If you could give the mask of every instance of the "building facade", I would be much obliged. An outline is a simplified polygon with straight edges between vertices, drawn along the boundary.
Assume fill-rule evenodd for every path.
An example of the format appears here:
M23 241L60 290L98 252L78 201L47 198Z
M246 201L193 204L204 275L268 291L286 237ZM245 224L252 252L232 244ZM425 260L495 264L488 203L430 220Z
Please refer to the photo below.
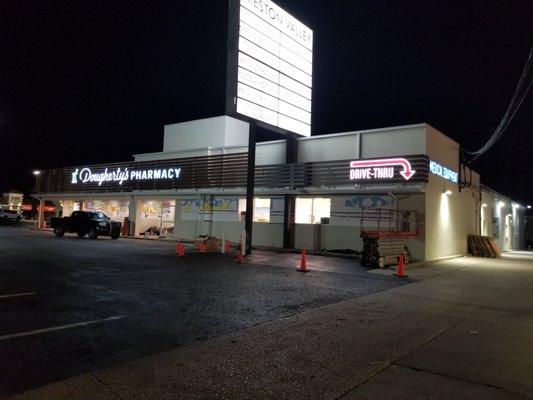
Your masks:
M493 234L497 230L502 249L523 248L523 207L481 185L479 174L460 164L460 145L426 123L406 126L297 138L292 162L288 162L287 139L257 143L256 156L253 246L322 250L362 250L361 229L391 222L386 215L403 215L403 223L418 232L406 242L411 259L430 260L467 254L467 234ZM43 171L38 178L38 197L52 201L67 215L76 210L98 210L127 225L130 236L154 235L176 239L193 239L201 235L221 237L237 242L243 230L246 206L246 190L248 123L226 116L164 126L163 152L134 155L131 162L74 167ZM368 217L376 210L390 210L380 213L380 219Z

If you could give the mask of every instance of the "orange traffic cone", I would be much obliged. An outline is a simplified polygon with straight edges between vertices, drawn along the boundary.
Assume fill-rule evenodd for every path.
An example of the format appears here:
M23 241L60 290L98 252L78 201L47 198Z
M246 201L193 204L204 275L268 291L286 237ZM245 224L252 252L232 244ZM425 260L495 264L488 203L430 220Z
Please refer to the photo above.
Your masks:
M401 278L405 278L409 277L405 274L405 261L403 253L399 255L399 261L395 275L396 276Z
M201 253L205 253L206 251L205 242L202 240L199 245L199 252Z
M228 241L226 241L225 246L225 252L230 252L232 251L232 247L230 242Z
M297 271L302 272L305 273L310 271L307 268L306 250L304 248L302 251L300 263L300 267Z
M178 256L179 255L181 257L185 256L185 248L184 244L180 242L180 247Z
M178 242L176 246L175 254L177 254L177 255L181 256L181 242Z

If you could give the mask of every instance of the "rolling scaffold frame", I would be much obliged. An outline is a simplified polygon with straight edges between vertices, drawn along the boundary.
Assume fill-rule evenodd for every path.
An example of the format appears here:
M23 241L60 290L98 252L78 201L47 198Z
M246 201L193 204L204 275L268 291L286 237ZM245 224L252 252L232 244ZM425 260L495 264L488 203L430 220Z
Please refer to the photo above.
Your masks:
M407 263L408 257L406 246L406 240L419 236L418 225L418 216L417 211L407 210L398 210L378 208L362 209L361 220L361 231L360 235L363 240L363 250L361 258L361 264L367 266L372 266L383 268L387 266L396 264L401 253L403 254Z

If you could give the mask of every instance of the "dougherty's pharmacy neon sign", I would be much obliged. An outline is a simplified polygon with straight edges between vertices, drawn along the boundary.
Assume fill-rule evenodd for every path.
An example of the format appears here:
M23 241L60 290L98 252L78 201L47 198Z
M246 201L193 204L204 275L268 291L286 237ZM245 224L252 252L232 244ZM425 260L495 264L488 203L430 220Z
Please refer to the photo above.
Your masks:
M120 167L115 170L110 170L106 167L104 171L97 172L93 172L90 168L76 169L72 174L71 184L86 183L96 183L100 186L105 182L118 182L120 186L127 181L161 180L168 180L179 179L181 172L181 168L150 169L138 170L130 170L127 168L122 169Z
M395 176L397 166L402 168L398 173L406 180L411 179L416 172L412 167L409 161L404 158L391 158L387 159L366 160L352 161L350 163L350 180L370 180L393 179Z

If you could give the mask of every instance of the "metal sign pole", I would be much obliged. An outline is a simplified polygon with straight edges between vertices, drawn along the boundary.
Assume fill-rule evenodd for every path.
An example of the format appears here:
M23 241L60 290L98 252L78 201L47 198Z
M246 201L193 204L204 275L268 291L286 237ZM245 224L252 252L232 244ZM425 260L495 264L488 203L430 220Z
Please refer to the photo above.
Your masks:
M283 243L283 247L286 249L290 249L294 248L294 231L293 233L295 218L295 205L296 195L285 195L284 198ZM298 144L295 136L289 133L286 137L286 164L297 164L297 146Z
M255 121L251 121L249 125L248 161L247 178L246 205L245 232L246 230L246 254L251 254L252 250L252 238L253 222L254 200L255 174L256 143L256 136L257 124Z

